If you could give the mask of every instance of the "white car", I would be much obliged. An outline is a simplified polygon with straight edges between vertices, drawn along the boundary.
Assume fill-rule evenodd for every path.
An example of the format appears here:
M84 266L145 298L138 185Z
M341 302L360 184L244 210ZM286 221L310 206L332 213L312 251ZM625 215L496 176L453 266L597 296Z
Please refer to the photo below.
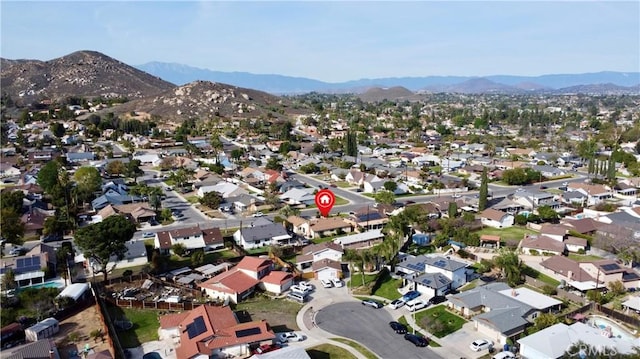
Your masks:
M305 295L309 294L312 290L306 287L302 287L298 285L294 285L290 287L290 289L292 292L299 293Z
M493 356L491 359L515 359L516 357L517 356L513 353L509 351L502 351L504 352L500 352Z
M266 215L262 212L257 212L253 214L252 217L262 217Z
M143 238L150 238L155 237L155 233L151 232L144 232L142 235Z
M493 342L489 340L483 339L479 339L472 342L469 346L469 347L472 351L476 352L487 349L487 350L493 347Z
M429 303L421 299L415 299L406 303L406 308L411 312L413 312L427 307Z
M311 291L315 289L315 287L311 284L309 282L301 281L303 282L299 282L298 285L300 287L305 288Z
M284 333L279 333L277 336L279 341L282 343L303 341L306 338L302 335L294 332L286 332Z
M321 283L324 288L329 288L333 287L333 285L332 281L324 279L321 279Z
M405 302L401 299L398 299L394 300L390 303L388 305L389 308L393 309L397 309L405 305Z
M335 287L343 287L344 285L343 281L338 278L333 278L331 281Z

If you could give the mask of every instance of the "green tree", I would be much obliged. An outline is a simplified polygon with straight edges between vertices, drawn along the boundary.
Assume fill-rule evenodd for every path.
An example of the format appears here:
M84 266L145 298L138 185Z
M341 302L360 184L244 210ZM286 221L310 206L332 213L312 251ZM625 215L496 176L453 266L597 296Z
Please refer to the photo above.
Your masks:
M172 252L180 257L184 256L187 250L184 244L180 243L175 243L171 248Z
M4 208L0 210L1 217L0 220L0 233L8 243L21 244L21 238L23 237L25 229L25 224L21 221L21 217L14 209L10 208Z
M223 201L224 200L221 194L215 191L212 191L205 193L199 200L200 203L212 209L218 209L220 205Z
M199 266L203 264L205 259L205 256L204 251L205 250L199 249L193 252L191 256L191 264L194 266Z
M52 195L52 192L54 192L55 188L60 186L59 180L60 172L65 171L60 162L56 161L49 161L42 167L38 173L37 180L38 185L48 194Z
M608 284L608 287L613 296L618 296L624 294L627 290L622 281L618 280L614 281L613 281Z
M274 156L269 158L265 167L267 169L273 170L280 171L282 170L283 166L281 163L279 158Z
M558 219L559 215L554 209L547 205L543 205L539 207L538 208L538 215L541 220L546 221L554 221Z
M482 211L487 208L488 198L488 181L487 168L483 166L483 169L481 177L481 182L479 190L479 194L478 211Z
M230 155L232 160L235 162L237 162L241 159L244 154L244 150L240 148L236 148L232 150Z
M23 205L24 193L20 190L14 190L8 189L0 192L0 208L3 209L8 208L19 214L22 212Z
M394 181L386 181L383 185L383 186L387 191L394 192L397 190L398 186L398 184Z
M449 218L453 218L457 217L458 211L458 207L456 202L454 201L450 201L448 207L448 214Z
M521 185L529 183L527 177L525 170L521 168L516 168L514 169L509 169L504 171L502 175L502 180L509 185Z
M50 131L58 138L59 138L63 137L65 133L65 129L63 124L58 122L54 122L50 124Z
M144 175L144 171L140 168L141 164L141 161L136 159L137 160L130 160L125 166L124 174L128 177L133 178L134 182L137 182L137 178L143 175Z
M506 248L501 248L498 256L494 257L494 262L496 266L500 269L503 277L507 279L508 284L512 287L516 286L521 282L522 278L522 273L524 266L518 255L518 253L513 250Z
M56 252L56 268L58 273L65 281L65 286L67 285L67 281L72 278L69 278L69 271L70 269L69 264L69 260L72 255L71 250L69 246L64 245L60 247L59 246Z
M387 190L382 190L377 193L376 193L374 198L378 203L391 205L391 204L395 203L395 195L394 193Z
M73 178L76 183L76 192L79 198L84 202L90 201L93 197L94 193L100 190L102 183L102 178L97 168L93 167L85 166L76 170L73 176Z
M15 272L10 268L4 272L1 283L2 287L2 290L8 290L17 288L17 284L15 280Z
M348 156L357 157L358 153L357 142L357 134L349 130L346 134L345 137L345 146L344 150L346 155Z
M105 169L109 176L113 177L117 177L122 175L126 173L126 168L122 161L118 160L116 160L108 163Z
M75 242L79 249L83 252L85 257L94 262L94 273L102 273L106 282L110 272L116 267L115 263L109 268L108 263L114 259L121 260L128 250L126 244L133 236L136 230L135 225L124 216L116 215L105 218L102 222L89 225L78 229L75 233Z
M280 209L280 213L283 217L287 218L291 216L296 216L300 214L300 209L292 207L289 205L285 205Z
M557 316L552 313L540 313L534 321L534 327L535 331L539 331L558 323L559 323L559 318L558 320Z

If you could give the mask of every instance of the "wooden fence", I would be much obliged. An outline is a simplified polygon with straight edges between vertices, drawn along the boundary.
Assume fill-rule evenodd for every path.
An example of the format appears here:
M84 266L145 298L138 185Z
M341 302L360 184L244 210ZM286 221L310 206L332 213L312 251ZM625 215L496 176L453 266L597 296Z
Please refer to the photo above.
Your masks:
M565 319L572 319L572 318L575 314L582 313L592 310L593 310L593 303L589 303L587 304L582 306L564 315Z
M609 317L614 319L625 323L635 328L640 328L640 319L625 314L612 309L607 308L598 304L597 303L596 309Z
M178 303L164 302L144 301L138 300L127 300L115 298L108 298L108 297L104 300L115 305L119 307L129 308L144 309L162 310L169 311L184 311L191 310L200 306L205 303L193 302L182 302ZM206 303L209 304L217 304L215 303Z
M94 297L96 301L96 305L98 306L98 311L101 315L102 322L105 332L109 334L107 338L110 348L112 348L115 359L123 359L127 358L127 357L118 337L116 328L115 327L107 309L105 302L100 295L101 291L99 286L91 287L91 289Z
M586 299L580 296L562 289L556 287L557 295L558 297L567 299L576 303L580 304L584 304L586 301ZM525 276L525 283L536 288L542 289L544 287L549 284L542 281L529 276Z

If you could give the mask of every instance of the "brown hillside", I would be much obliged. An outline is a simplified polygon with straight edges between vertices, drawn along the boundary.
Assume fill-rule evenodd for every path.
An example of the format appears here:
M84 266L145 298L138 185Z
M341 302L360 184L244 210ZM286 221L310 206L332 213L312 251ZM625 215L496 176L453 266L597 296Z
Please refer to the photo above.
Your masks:
M130 99L141 98L159 93L175 87L175 85L125 64L101 53L92 51L80 51L48 61L30 60L16 60L0 59L1 71L0 84L3 93L7 93L17 101L21 100L28 102L44 98L60 99L69 96L94 97L98 96L111 97L126 97Z

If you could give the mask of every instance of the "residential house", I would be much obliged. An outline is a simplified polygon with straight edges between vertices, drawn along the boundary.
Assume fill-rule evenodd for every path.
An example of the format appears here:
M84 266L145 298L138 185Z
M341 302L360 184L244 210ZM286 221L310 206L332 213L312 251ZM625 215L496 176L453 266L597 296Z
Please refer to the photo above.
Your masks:
M347 173L345 177L345 181L352 185L360 186L363 185L367 174L358 170L352 170Z
M189 251L200 249L207 251L218 249L224 247L224 241L219 228L202 228L198 225L191 227L156 232L154 240L154 247L160 250L161 253L168 254L173 246L177 244L182 244Z
M550 253L556 255L560 255L566 253L566 247L563 241L559 241L550 237L543 235L537 235L525 234L524 238L520 243L519 247L522 252L526 254L541 254Z
M72 164L84 163L95 160L95 154L92 152L70 152L66 154L67 163L68 162Z
M581 322L577 322L570 325L563 323L558 323L527 336L516 340L520 347L519 352L522 358L527 359L547 358L552 359L567 357L567 350L574 345L581 344L587 344L594 348L600 353L610 353L631 355L637 353L634 348L634 343L626 340L622 338L605 336L602 329Z
M507 340L519 337L542 311L523 300L516 299L522 289L512 289L504 283L491 283L448 297L448 307L467 318L472 318L475 328L479 335L493 341L496 346L500 347L508 342ZM549 303L549 307L555 307L555 303L543 296L546 301L537 304ZM530 295L527 291L524 295ZM540 298L536 295L535 300Z
M382 211L375 208L366 207L360 210L349 216L346 220L351 223L354 228L359 231L373 230L378 229L382 229L389 220L388 216Z
M620 281L624 284L626 288L637 288L640 284L640 276L637 271L631 268L627 268L614 260L602 260L590 262L580 262L561 256L553 256L541 262L540 265L547 273L565 280L567 284L581 291L585 291L597 288L606 288L610 282L616 281Z
M45 338L27 344L18 346L14 348L8 348L3 350L3 358L8 359L51 359L61 358L60 354L56 346L54 341L49 338Z
M279 196L282 201L287 204L295 206L300 205L305 206L309 206L315 204L315 195L311 191L311 189L306 189L292 188Z
M127 250L122 258L120 259L115 256L111 257L107 265L108 269L114 268L123 269L121 268L140 267L145 265L149 262L145 245L143 241L132 240L125 243ZM101 269L99 264L91 258L86 258L86 268L89 268L90 273L94 273Z
M27 255L15 257L6 257L0 258L0 274L4 275L9 270L13 271L15 278L15 282L18 287L30 286L33 285L43 283L45 278L45 273L42 269L46 267L49 261L49 253L45 251L35 254L27 253Z
M568 184L567 189L568 192L578 191L587 196L587 200L586 205L589 206L595 205L613 197L613 191L607 186L599 184L592 184L584 183L572 182Z
M342 278L342 265L340 261L325 258L313 262L311 268L314 274L314 278L318 280L329 280Z
M186 312L165 315L160 318L160 327L159 331L161 339L174 338L179 338L175 351L177 357L186 359L224 357L247 357L251 355L249 347L272 343L277 338L265 320L240 323L237 317L228 306L219 306L203 305Z
M500 211L490 208L488 208L481 212L479 216L481 221L483 225L495 228L508 228L514 225L515 218L513 215Z
M344 249L360 249L369 248L374 246L382 242L385 236L381 229L377 229L359 233L345 236L337 238L332 242L339 245Z
M413 256L409 255L402 258L396 267L399 272L404 273L403 278L403 285L408 285L411 290L416 290L428 296L444 295L451 290L456 289L467 283L467 270L468 264L463 262L451 259L438 255L425 255Z
M296 257L296 265L299 270L304 271L310 269L313 263L326 259L338 262L340 261L344 252L341 246L332 242L324 242L319 244L314 244L308 245L302 248L301 254Z
M203 197L206 193L214 191L220 193L223 198L235 197L244 194L248 194L248 192L240 187L236 184L230 182L222 181L212 186L203 186L198 189L196 193L199 198Z
M532 169L539 172L544 177L548 178L552 178L566 175L567 173L566 171L550 165L533 165Z
M51 217L53 215L48 211L42 210L38 208L32 208L26 213L21 216L21 222L24 223L24 232L23 234L25 238L32 237L38 237L43 234L44 224L47 218Z
M131 219L136 223L142 223L152 221L156 216L156 212L149 207L147 203L130 203L132 204L118 205L112 205L110 204L101 209L92 219L93 223L101 221L112 215L123 215Z
M377 193L379 190L384 188L384 183L385 181L375 175L369 174L367 175L366 175L363 181L363 192L366 193Z
M283 225L278 223L269 222L265 224L242 228L238 229L233 235L235 242L242 247L246 249L251 249L265 246L286 244L292 238Z
M4 162L0 162L0 178L15 177L20 175L21 173L20 169L9 163Z
M626 288L640 288L640 276L638 272L632 268L627 267L618 261L611 259L603 259L591 262L581 262L580 267L585 270L588 274L596 279L597 282L602 281L604 285L608 287L609 283L616 281L621 281Z

